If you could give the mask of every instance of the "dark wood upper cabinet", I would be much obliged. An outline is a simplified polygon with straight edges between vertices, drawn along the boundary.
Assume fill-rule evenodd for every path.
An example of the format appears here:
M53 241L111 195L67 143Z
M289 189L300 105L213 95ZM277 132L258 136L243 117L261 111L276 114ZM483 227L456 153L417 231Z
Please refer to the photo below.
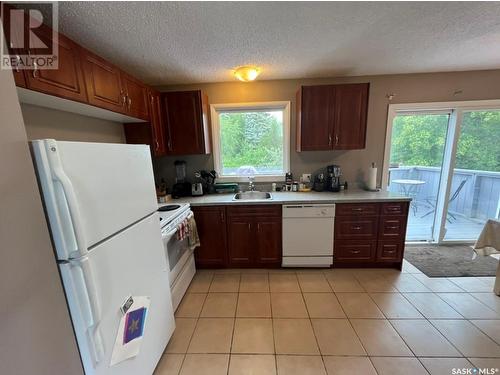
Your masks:
M161 156L166 154L166 146L162 118L160 97L160 93L154 90L148 90L147 96L148 100L150 122L128 123L124 125L126 142L130 144L145 144L149 145L153 156Z
M208 113L208 98L199 90L194 91L170 92L162 93L162 110L166 132L167 152L172 155L207 154L211 153Z
M331 86L302 86L297 95L297 151L310 151L331 149L332 143L333 121L332 113L334 109L333 103L334 95L334 91Z
M70 39L61 34L58 34L58 65L57 69L44 69L38 68L34 70L25 70L26 86L29 89L60 97L66 99L83 102L87 102L87 94L80 55L80 47ZM52 43L53 32L50 28L43 25L38 31L37 35L44 43L48 45Z
M154 90L150 90L149 94L150 112L150 119L152 135L153 140L152 145L153 152L155 156L161 156L166 154L166 140L164 135L165 131L163 123L163 114L161 108L161 98L160 93Z
M120 69L116 67L100 57L86 50L82 50L82 57L89 103L90 104L113 111L123 113L125 112L126 97L122 86L121 73Z
M200 239L201 246L195 249L195 259L197 267L205 268L216 267L222 267L226 265L227 261L226 221L225 214L225 207L221 206L209 206L207 207L192 207L195 218Z
M149 112L148 108L150 107L148 97L148 88L135 78L121 71L121 81L123 92L125 96L125 113L132 117L143 119L149 119Z
M3 25L3 31L5 35L5 41L12 41L14 40L19 41L23 40L24 36L19 27L11 27L11 17L3 17L1 21ZM19 68L12 68L15 83L17 87L21 87L26 88L26 80L24 70ZM14 43L10 42L8 46L9 55L15 60L19 61L21 55L26 55L28 51L24 48L14 48ZM3 3L5 4L0 4L4 12L12 8L9 4Z
M138 80L97 55L87 50L60 33L55 33L48 25L43 25L36 30L37 37L47 45L52 45L53 36L57 34L57 57L58 65L57 69L47 69L40 67L28 70L13 70L14 78L17 86L70 100L81 102L139 119L150 120L151 105L148 87ZM32 49L18 48L9 48L10 56L33 55L39 51ZM11 30L7 16L3 23L8 35ZM158 95L156 107L160 107L159 97ZM22 35L17 35L16 40L22 39ZM28 17L25 12L26 22ZM13 28L14 32L19 28Z
M297 151L336 150L361 149L365 148L366 138L367 107L368 103L369 83L360 84L325 85L317 86L302 86L297 95L297 138L296 147Z
M23 70L17 69L19 70L13 69L15 70L12 70L14 78L15 84L18 87L26 88L26 81Z
M334 130L333 148L344 150L365 148L366 142L366 132L367 120L368 100L369 84L345 84L345 85L335 85Z

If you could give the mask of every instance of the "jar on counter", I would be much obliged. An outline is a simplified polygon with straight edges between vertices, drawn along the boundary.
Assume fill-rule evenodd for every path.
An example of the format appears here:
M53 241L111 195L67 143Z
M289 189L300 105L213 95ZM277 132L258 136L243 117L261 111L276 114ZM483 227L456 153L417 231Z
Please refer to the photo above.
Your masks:
M297 181L294 181L292 185L292 190L293 192L297 192L299 189L299 185Z

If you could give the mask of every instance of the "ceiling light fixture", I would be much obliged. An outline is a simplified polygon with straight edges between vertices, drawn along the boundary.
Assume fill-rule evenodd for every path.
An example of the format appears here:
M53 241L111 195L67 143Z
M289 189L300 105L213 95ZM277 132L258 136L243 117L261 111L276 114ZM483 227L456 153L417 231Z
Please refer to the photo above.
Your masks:
M239 80L243 82L247 82L254 81L258 76L261 72L260 68L259 68L255 66L242 66L237 68L235 68L233 73L235 77Z

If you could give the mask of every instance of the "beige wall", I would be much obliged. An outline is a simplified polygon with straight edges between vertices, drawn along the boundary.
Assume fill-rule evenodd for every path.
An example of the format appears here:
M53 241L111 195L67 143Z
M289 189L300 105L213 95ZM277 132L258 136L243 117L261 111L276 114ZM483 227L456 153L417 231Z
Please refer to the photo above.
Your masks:
M124 133L122 124L116 122L84 116L78 114L27 104L21 104L21 108L28 138L29 139L53 138L57 140L94 142L117 143L125 143Z
M0 240L0 374L35 374L39 375L66 374L83 374L78 351L45 217L28 144L12 73L6 70L0 70Z
M500 70L480 71L422 74L393 75L354 77L261 81L250 83L233 82L161 87L161 91L183 89L201 89L205 91L211 104L221 103L288 100L292 102L291 131L291 171L296 175L313 172L326 165L335 163L342 167L344 176L349 182L362 180L364 173L372 161L380 167L383 161L388 103L395 103L495 99L500 99ZM300 85L307 85L337 83L355 83L358 82L370 82L370 90L366 149L350 151L295 152L295 94ZM188 160L189 172L202 168L212 168L213 162L211 157L201 156L189 156L181 159ZM172 177L174 157L165 157L155 162L157 176ZM390 102L385 96L390 93L395 94L394 99ZM379 183L381 176L381 168L379 168Z

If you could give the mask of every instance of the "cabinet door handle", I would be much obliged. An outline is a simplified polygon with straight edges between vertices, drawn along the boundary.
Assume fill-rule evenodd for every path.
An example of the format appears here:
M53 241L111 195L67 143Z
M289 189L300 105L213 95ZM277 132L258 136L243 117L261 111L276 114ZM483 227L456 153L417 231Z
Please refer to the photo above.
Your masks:
M351 226L351 229L354 230L360 230L363 228L360 226Z
M339 141L339 139L338 135L335 135L335 145L338 145Z
M21 59L19 55L17 55L15 56L16 60L16 69L15 67L16 72L20 72L19 66Z
M34 70L33 69L32 74L33 78L36 78L34 79L38 78L38 67L36 62L33 62Z
M257 227L258 232L260 232L260 222L259 224L258 222Z
M127 95L127 104L128 110L130 110L132 102L132 100L128 94Z
M251 223L248 223L248 231L251 231Z
M124 91L121 91L120 93L122 102L122 106L125 106L126 102L126 96Z
M362 251L358 250L351 250L351 253L354 254L358 254Z
M159 149L159 144L158 140L155 140L156 148L155 148L157 152Z
M328 143L330 147L332 144L332 137L330 133L328 136L329 141L328 139Z
M172 150L172 144L170 138L168 141L168 148L171 152Z
M220 214L220 218L221 222L224 222L224 212L221 211Z

